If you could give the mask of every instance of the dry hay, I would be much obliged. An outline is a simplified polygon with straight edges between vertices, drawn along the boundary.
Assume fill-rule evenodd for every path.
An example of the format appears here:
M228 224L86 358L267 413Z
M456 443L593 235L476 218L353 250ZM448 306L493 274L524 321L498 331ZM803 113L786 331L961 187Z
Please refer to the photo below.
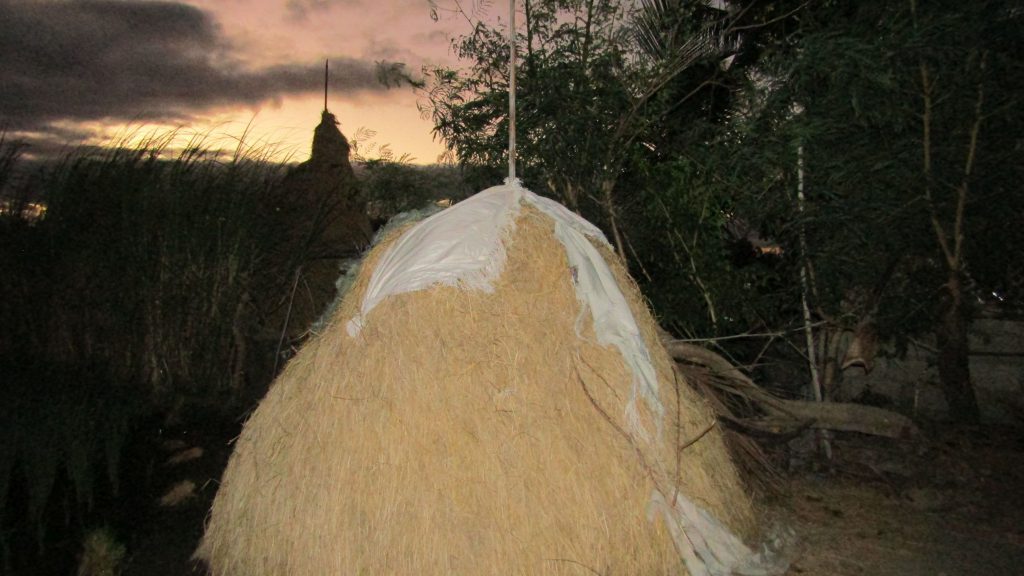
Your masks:
M732 530L748 536L754 523L751 503L739 480L708 407L687 385L676 386L669 356L659 344L655 324L619 260L602 248L641 328L659 378L659 394L666 409L664 441L652 448L631 440L621 421L633 380L618 350L596 344L590 320L575 334L580 307L563 246L554 236L551 218L524 205L506 241L507 261L492 293L443 286L389 297L370 311L361 332L352 338L344 326L358 311L372 271L389 243L385 241L370 253L359 278L326 329L292 360L246 425L226 471L198 555L207 560L214 575L463 574L541 575L570 574L686 574L661 515L647 516L654 487L670 495L672 483Z

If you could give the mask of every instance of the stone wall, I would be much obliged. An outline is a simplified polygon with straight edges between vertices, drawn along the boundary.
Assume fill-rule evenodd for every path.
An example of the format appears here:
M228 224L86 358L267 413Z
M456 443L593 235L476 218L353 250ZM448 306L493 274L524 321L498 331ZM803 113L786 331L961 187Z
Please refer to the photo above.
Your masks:
M981 319L974 322L970 334L970 367L983 422L998 424L1024 425L1024 321L997 319ZM904 358L887 357L878 358L872 371L866 374L861 368L851 368L844 373L841 387L837 392L838 400L865 399L885 400L911 416L939 420L947 418L947 407L938 382L938 376L934 365L935 349L933 340L912 344Z

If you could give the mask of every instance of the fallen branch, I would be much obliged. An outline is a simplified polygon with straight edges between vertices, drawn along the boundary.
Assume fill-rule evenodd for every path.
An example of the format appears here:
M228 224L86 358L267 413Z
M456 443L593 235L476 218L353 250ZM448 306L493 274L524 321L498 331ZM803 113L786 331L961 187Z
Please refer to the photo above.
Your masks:
M794 417L799 421L809 421L812 428L861 433L892 438L905 438L913 436L917 431L915 425L906 417L900 414L876 407L851 403L815 402L791 400L783 400L787 410L787 414L772 414L755 420L763 428L773 428L777 427L781 430L786 430L794 425Z
M813 402L780 398L768 392L756 384L745 374L717 353L702 347L672 339L664 339L665 347L684 373L691 373L694 365L706 370L711 378L696 378L702 386L713 388L715 393L737 396L757 407L764 415L759 417L739 417L721 401L712 402L720 416L743 426L780 434L786 434L808 427L839 431L855 432L892 438L906 438L917 434L917 428L908 417L880 408L852 403Z

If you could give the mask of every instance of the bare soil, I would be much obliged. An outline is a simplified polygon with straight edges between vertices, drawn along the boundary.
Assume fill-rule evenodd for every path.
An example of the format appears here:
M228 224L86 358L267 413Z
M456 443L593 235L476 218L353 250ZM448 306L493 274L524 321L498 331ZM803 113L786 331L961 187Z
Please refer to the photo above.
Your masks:
M934 430L926 434L927 440L917 442L885 440L860 436L834 438L834 462L829 471L805 471L791 476L786 502L792 524L800 537L798 556L788 574L814 576L896 575L907 576L1024 575L1024 431L1019 429L963 428Z

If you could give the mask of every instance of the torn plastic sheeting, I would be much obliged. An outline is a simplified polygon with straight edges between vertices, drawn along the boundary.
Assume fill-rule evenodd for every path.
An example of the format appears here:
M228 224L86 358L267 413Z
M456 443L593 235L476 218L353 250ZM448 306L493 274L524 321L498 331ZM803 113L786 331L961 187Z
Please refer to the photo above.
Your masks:
M556 221L564 223L583 234L607 243L603 233L592 224L552 200L535 195L515 182L487 189L421 221L403 235L382 258L371 278L358 317L352 320L347 327L350 337L358 333L366 316L380 301L389 296L424 289L434 285L463 285L468 288L492 292L492 282L502 271L505 259L502 238L513 222L522 200L526 200Z
M565 247L569 263L576 271L576 294L583 306L576 327L577 335L581 334L581 324L589 309L598 342L603 345L613 345L618 349L633 376L631 395L626 408L626 419L630 428L642 441L651 442L651 435L642 425L637 405L638 392L654 413L657 426L654 437L661 438L664 409L658 395L657 375L637 324L629 306L605 260L589 241L576 230L557 221L554 234Z
M555 236L565 248L568 264L575 269L575 292L581 306L575 331L580 335L587 315L592 318L595 335L600 344L616 346L633 376L632 394L625 408L624 418L635 439L645 444L660 441L664 409L659 398L657 374L635 318L608 265L588 237L608 246L606 238L596 227L558 203L534 194L514 182L488 189L416 224L387 251L373 273L358 315L346 326L351 337L358 334L370 311L388 296L444 285L493 292L493 283L505 266L504 238L510 233L522 201L530 203L555 221ZM663 516L679 552L692 576L764 576L778 573L781 560L768 549L755 552L699 506L677 493L671 504L661 492L654 491L647 511L650 519ZM654 413L657 427L653 435L643 428L637 406L640 397Z
M781 534L770 540L757 551L751 549L710 514L681 493L677 492L673 495L673 503L669 503L665 495L655 489L648 507L648 520L653 521L658 514L662 515L690 576L772 576L786 572L789 562L780 550L785 547L787 535Z
M657 375L635 319L607 264L587 238L592 238L607 245L607 240L597 227L555 201L533 194L515 181L490 188L420 222L404 234L385 254L372 275L358 316L352 319L346 327L350 336L358 335L371 309L388 296L425 289L435 285L459 286L489 292L493 290L492 282L500 275L505 263L504 236L509 233L522 201L530 203L554 220L556 237L564 245L569 263L577 270L576 293L582 308L577 323L577 335L581 332L581 323L588 313L592 316L598 343L617 347L633 375L632 395L625 411L626 422L640 440L651 441L650 433L643 429L636 404L638 396L644 398L659 424L655 435L660 436L664 411L657 393Z
M504 247L501 238L518 213L519 199L516 194L500 193L504 187L492 187L420 222L407 232L387 251L374 271L362 303L359 315L348 323L347 330L350 336L358 334L367 315L378 303L388 296L425 289L435 285L453 286L462 284L468 288L492 292L492 282L500 273L504 265Z

